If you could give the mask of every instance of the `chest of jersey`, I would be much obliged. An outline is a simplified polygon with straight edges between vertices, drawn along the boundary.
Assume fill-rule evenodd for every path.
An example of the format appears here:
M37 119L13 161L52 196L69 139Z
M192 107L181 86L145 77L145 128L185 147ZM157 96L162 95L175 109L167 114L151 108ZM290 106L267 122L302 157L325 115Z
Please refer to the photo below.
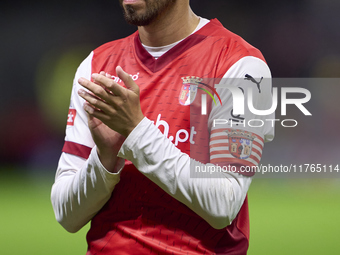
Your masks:
M115 68L119 65L128 73L140 88L140 101L143 114L152 121L163 133L170 140L183 152L187 153L193 158L205 163L209 161L209 136L208 119L212 101L214 96L213 88L218 79L213 77L218 76L218 56L211 51L202 51L202 47L194 46L176 57L170 54L153 61L153 65L157 67L158 61L162 67L152 71L138 56L133 44L125 47L123 52L127 52L126 57L114 55L100 65L95 66L92 71L97 72L104 71L111 74L113 79L119 84L123 86L125 85L115 74Z

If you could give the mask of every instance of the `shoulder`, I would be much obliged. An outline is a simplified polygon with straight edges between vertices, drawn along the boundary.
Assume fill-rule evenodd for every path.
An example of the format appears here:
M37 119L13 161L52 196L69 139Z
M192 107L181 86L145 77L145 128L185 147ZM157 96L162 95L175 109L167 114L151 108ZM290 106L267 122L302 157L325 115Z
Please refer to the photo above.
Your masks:
M265 60L260 50L253 46L240 36L232 32L226 28L216 19L213 19L204 27L197 32L206 36L208 40L214 41L215 47L220 49L221 53L229 58L229 60L237 61L242 58L247 56L251 56L256 57L264 61Z
M127 46L131 45L131 42L133 42L133 40L137 32L136 32L127 37L111 41L104 44L100 46L94 50L93 51L96 56L103 54L107 54L105 53L110 52L112 53L124 50Z
M136 38L136 33L134 33L127 37L120 39L108 42L100 46L93 51L92 64L92 68L93 72L97 72L105 70L108 72L106 68L114 66L114 69L118 64L118 62L126 58L129 58L129 55L132 51L133 43L135 36Z

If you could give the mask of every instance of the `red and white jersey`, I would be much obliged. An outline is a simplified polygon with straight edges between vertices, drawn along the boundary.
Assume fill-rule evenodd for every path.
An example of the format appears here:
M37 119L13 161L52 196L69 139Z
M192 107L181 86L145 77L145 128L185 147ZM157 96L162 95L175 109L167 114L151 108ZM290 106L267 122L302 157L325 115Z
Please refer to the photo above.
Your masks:
M271 122L263 121L263 125L246 126L247 120L260 120L269 117L255 115L246 109L244 115L233 115L230 89L215 88L215 84L227 84L241 89L247 100L248 87L252 88L253 105L257 109L270 109L271 102L270 72L260 51L226 29L215 19L179 43L157 59L151 56L142 45L137 32L126 38L108 43L94 50L78 69L73 89L67 124L65 143L56 179L55 193L63 179L70 176L84 174L84 190L94 190L89 197L107 193L99 198L97 209L87 215L86 220L92 220L88 236L88 254L247 254L249 234L248 209L246 193L251 181L251 173L241 171L241 166L254 166L260 162L264 142L273 139L274 132ZM102 172L97 176L90 172L95 145L87 125L87 118L83 108L83 101L76 93L82 87L76 82L79 77L90 78L92 73L107 72L118 84L125 85L116 77L115 68L119 65L130 75L140 88L140 98L142 111L146 118L133 130L123 145L118 156L125 159L125 167L116 175ZM217 166L226 167L231 165L237 169L237 173L217 173L217 178L200 177L200 172L207 174L206 167ZM74 180L68 183L70 191L77 201L71 210L77 210L83 198ZM228 183L240 186L240 190L223 190ZM67 154L79 157L75 162L68 159ZM103 182L98 189L94 188L94 182ZM221 228L218 222L225 222L229 226ZM206 102L206 108L202 114L203 97ZM230 201L238 199L242 202L235 205ZM90 210L90 204L81 210ZM59 213L65 213L60 205Z

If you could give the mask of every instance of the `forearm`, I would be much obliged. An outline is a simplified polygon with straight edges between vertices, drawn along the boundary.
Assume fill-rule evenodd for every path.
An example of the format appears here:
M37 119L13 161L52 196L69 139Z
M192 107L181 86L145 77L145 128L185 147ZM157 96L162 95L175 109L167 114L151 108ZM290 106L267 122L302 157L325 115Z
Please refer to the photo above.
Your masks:
M230 224L237 214L244 201L248 188L251 182L251 178L242 176L236 173L219 173L212 178L191 178L190 172L199 167L203 168L204 164L191 159L187 154L183 153L178 149L165 137L151 121L145 118L131 133L124 143L118 155L131 161L138 169L142 173L173 197L186 205L215 228L222 228Z
M76 232L82 228L103 206L108 201L115 186L119 181L120 175L109 173L102 165L99 159L95 147L89 157L83 164L83 166L80 170L71 169L72 164L78 164L83 160L72 155L61 156L59 163L56 179L52 188L51 197L52 204L57 221L69 232ZM117 168L121 168L125 162L121 158L117 163Z

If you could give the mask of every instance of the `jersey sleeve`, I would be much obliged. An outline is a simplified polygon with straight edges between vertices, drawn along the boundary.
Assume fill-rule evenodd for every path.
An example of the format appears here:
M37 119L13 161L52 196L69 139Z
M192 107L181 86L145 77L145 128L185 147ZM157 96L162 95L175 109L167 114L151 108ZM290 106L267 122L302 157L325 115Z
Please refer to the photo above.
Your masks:
M216 90L222 101L222 105L212 104L212 109L209 118L209 129L211 133L210 144L210 162L221 166L231 164L243 166L257 166L261 160L264 143L272 140L274 136L274 127L273 122L275 118L274 113L270 113L265 115L260 115L252 109L260 110L261 114L272 107L271 82L271 73L266 63L261 59L251 56L247 56L236 62L226 73L218 85L216 85ZM235 112L234 104L240 97L244 108L242 115ZM247 170L243 167L239 173L246 175L253 175L254 173Z
M110 173L102 165L98 157L97 151L87 124L87 117L83 107L84 100L78 96L77 91L81 88L77 81L81 76L90 80L91 72L91 64L93 53L91 53L82 63L77 70L73 84L70 107L67 122L65 142L56 173L55 182L52 187L51 194L51 201L57 221L69 232L75 232L82 228L103 206L109 199L114 188L120 179L120 171L124 165L124 159L117 159L116 169L119 173Z
M89 129L87 123L87 118L86 113L83 109L84 100L77 93L80 88L82 88L78 81L79 78L83 77L89 80L91 79L91 64L93 53L91 53L81 64L77 70L73 83L69 110L67 122L65 142L63 149L63 152L78 156L86 159L90 154L91 149L95 146Z
M180 151L154 124L153 122L145 117L129 135L123 144L117 156L130 160L135 165L137 169L171 196L181 202L209 223L213 227L217 229L221 229L229 225L237 215L244 201L246 194L251 182L251 178L245 177L237 173L227 172L223 172L215 173L214 178L192 178L191 173L197 168L206 168L213 167L213 164L204 164L189 157L189 155Z
M204 219L214 228L223 228L230 224L237 215L243 203L252 179L251 177L243 175L239 172L223 171L215 172L213 178L207 176L195 178L191 174L197 169L213 169L219 161L228 164L238 165L237 169L248 164L247 159L234 157L229 150L228 145L222 143L229 138L225 130L231 126L213 127L214 118L227 119L233 117L232 106L229 106L231 97L226 90L218 89L225 106L224 108L218 107L212 109L208 126L211 130L210 154L211 162L206 164L190 158L188 154L182 152L168 139L164 136L154 123L146 118L131 132L120 149L119 156L133 162L137 169L173 197L183 203ZM262 60L251 57L246 57L233 65L225 75L222 81L226 81L236 87L241 87L244 91L248 87L254 86L251 81L244 80L244 75L248 74L255 78L262 77L270 78L270 72L267 66ZM245 131L262 141L272 139L273 131L270 127L265 126L254 130L240 127L244 135ZM260 102L269 95L265 94L259 95L256 107L263 104L264 109L270 102ZM259 154L257 160L259 161L263 146L263 142L256 145ZM262 83L262 90L270 90L270 82L268 78L268 83ZM246 119L255 118L250 112L246 112L242 118ZM224 148L218 148L216 155L215 144Z

